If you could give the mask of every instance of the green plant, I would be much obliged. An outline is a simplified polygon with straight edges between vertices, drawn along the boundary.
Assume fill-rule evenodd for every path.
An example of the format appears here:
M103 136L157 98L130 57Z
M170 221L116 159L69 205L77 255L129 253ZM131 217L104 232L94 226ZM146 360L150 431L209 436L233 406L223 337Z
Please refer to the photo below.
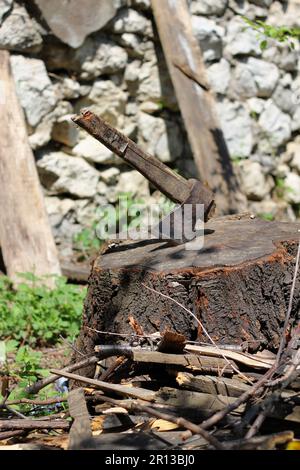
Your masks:
M62 277L55 277L55 288L51 289L43 284L43 280L30 273L20 275L25 280L14 289L12 283L8 277L4 276L0 276L0 326L2 339L13 339L22 344L27 344L33 346L55 344L61 335L65 336L72 339L77 335L79 331L83 301L86 294L86 289L76 285L68 284L66 279Z
M270 213L259 213L258 216L260 218L267 221L274 221L275 219L275 218L274 214Z
M260 47L263 51L267 48L268 44L268 39L274 39L281 43L286 42L292 50L295 48L295 44L293 40L300 40L300 27L275 26L270 25L263 21L259 20L254 21L242 15L243 20L253 29L260 33L264 38L260 43Z

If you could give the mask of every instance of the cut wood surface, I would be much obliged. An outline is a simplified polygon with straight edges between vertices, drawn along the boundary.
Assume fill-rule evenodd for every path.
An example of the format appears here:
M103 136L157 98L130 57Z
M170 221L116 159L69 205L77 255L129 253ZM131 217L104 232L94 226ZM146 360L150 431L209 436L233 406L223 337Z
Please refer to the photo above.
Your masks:
M0 116L0 138L1 142L0 157L0 244L5 265L8 274L14 281L18 280L16 273L33 272L38 275L61 274L57 251L46 211L43 195L36 168L34 157L29 145L24 116L16 95L15 86L10 67L10 57L8 51L0 51L0 80L3 87L3 93L0 104L1 111Z
M240 344L245 341L256 341L259 346L271 350L278 347L283 323L288 306L300 228L300 224L269 222L244 216L240 220L236 215L213 219L206 224L204 247L197 251L187 251L184 246L172 246L166 243L154 241L128 241L99 256L93 263L83 317L83 325L76 347L85 354L93 354L95 345L115 341L121 341L119 337L102 334L96 330L124 335L134 333L128 319L132 316L142 328L145 335L159 331L172 330L184 335L189 340L210 343L202 328L188 312L192 312L202 323L215 342L219 344ZM258 357L254 360L243 353L239 357L253 366L268 368L271 362ZM291 318L295 318L300 301L300 285L297 281ZM178 303L184 305L185 311Z
M244 198L241 193L234 173L229 154L219 122L216 114L214 97L209 89L209 85L206 76L205 67L200 48L193 32L190 14L186 0L152 0L153 11L164 53L179 105L200 177L203 181L207 182L216 195L217 210L221 213L228 213L232 211L241 210L244 205Z
M93 446L92 437L92 432L90 424L90 417L88 412L83 390L84 389L78 388L70 392L68 396L69 411L71 416L74 420L70 430L69 439L69 450L82 450L90 448Z

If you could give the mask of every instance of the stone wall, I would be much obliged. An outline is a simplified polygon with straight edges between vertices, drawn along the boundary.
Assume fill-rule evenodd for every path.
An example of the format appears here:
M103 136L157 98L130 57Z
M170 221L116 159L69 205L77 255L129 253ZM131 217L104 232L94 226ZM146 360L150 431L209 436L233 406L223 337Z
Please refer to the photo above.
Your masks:
M37 165L46 198L47 208L57 243L69 242L82 227L91 225L96 217L98 207L108 202L115 203L120 192L131 192L133 196L145 197L149 203L158 198L143 177L122 164L121 160L70 122L70 115L86 106L95 111L158 158L187 176L195 176L196 170L151 13L150 0L91 0L83 2L71 0L82 12L82 21L69 28L57 1L33 0L22 1L0 0L0 47L11 51L11 63L18 94L27 120L29 140L36 157ZM234 165L249 203L250 209L268 218L296 220L300 211L300 89L299 44L292 50L286 45L270 41L265 51L260 48L261 36L246 25L240 15L266 21L271 24L295 26L300 23L300 1L240 0L189 0L195 34L202 49L211 86L216 96L219 115ZM97 8L93 16L87 6L96 4ZM62 14L61 23L57 20L57 11Z

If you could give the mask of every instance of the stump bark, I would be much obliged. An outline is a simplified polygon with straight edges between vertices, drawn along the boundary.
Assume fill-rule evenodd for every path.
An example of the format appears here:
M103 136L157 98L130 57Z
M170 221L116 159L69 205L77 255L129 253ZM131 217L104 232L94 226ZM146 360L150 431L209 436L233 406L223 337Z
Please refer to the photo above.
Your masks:
M132 316L143 329L145 334L170 329L185 335L188 340L209 341L193 317L170 299L148 290L145 285L172 298L182 304L199 318L213 339L219 343L239 344L244 341L257 342L263 347L274 350L278 347L282 328L288 306L295 265L295 259L299 238L300 224L269 222L248 217L229 216L214 219L205 225L204 247L199 251L186 251L184 246L171 246L167 243L150 240L125 242L111 251L97 257L93 263L89 281L89 287L84 309L82 329L76 346L83 353L92 353L96 344L120 341L118 337L98 333L94 330L124 334L133 332L127 317ZM293 303L292 320L294 324L299 317L300 299L300 281L298 276Z

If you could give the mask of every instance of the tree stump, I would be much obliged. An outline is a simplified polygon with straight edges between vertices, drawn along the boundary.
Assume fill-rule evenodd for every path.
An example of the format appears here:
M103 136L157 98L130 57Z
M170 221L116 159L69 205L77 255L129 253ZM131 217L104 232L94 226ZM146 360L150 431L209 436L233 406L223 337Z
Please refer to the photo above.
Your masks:
M252 219L248 216L230 216L213 219L205 225L205 236L204 247L199 251L186 251L184 246L171 246L167 242L150 241L128 241L95 259L89 279L89 287L84 309L82 329L76 347L85 354L93 352L95 344L120 342L119 337L98 333L94 330L123 334L134 333L127 318L132 315L146 334L170 329L183 334L187 339L208 342L207 337L189 313L170 299L148 290L145 285L178 301L197 316L214 340L219 343L239 344L244 341L253 341L268 349L274 350L278 347L282 328L288 306L295 265L295 260L300 233L300 224L269 222L258 219ZM300 306L300 281L298 276L293 303L292 320L296 321Z

